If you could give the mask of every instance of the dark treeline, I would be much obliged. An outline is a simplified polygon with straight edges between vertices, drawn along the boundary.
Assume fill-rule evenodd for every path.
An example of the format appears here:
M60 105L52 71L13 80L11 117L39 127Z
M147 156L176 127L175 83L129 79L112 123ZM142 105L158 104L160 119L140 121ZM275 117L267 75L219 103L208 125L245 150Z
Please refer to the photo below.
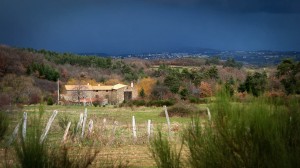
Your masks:
M30 49L24 49L24 50L35 53L39 53L43 55L47 60L56 64L65 65L65 64L69 64L73 66L87 67L91 67L103 69L108 69L112 71L114 73L122 75L124 78L123 80L128 81L126 82L134 81L143 76L144 76L144 73L142 69L139 69L137 72L135 65L131 65L127 64L122 61L113 61L112 58L108 57L104 57L89 55L84 56L71 53L60 53L51 51L43 50L45 49L39 50L37 50L29 48Z
M90 67L107 68L111 68L112 66L112 59L108 57L108 58L101 57L95 56L82 56L70 53L59 53L51 51L43 50L45 49L40 50L30 49L24 49L31 52L39 53L43 54L48 61L53 62L57 64L65 64L76 65L86 67Z

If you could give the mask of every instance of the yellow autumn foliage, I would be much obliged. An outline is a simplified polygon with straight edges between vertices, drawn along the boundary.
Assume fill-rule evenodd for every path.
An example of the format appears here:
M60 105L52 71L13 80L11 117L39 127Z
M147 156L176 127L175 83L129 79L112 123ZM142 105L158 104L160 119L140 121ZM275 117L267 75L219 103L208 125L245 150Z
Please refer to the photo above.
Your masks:
M155 79L148 77L149 78L144 78L140 80L136 87L137 87L138 94L142 89L143 87L146 96L149 96L151 94L152 90L155 85L157 81Z

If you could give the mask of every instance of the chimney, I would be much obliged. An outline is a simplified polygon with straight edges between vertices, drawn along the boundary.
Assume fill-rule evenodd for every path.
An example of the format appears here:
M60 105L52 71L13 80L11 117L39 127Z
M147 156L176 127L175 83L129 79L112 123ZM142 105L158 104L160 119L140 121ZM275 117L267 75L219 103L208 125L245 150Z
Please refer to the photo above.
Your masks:
M133 86L133 82L131 82L131 86L133 89L134 84Z

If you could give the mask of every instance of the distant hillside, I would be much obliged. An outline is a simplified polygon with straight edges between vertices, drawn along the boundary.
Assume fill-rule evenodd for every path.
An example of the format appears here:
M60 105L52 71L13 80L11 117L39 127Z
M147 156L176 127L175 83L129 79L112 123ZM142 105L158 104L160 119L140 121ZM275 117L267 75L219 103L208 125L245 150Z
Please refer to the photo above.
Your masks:
M45 50L23 49L13 48L6 46L0 46L0 99L4 104L17 103L23 103L27 104L36 103L43 98L47 99L51 96L54 100L56 96L57 86L56 80L60 79L60 86L62 93L64 89L63 85L72 80L90 80L103 83L112 79L117 82L128 83L131 81L136 81L146 75L144 71L146 66L143 62L127 63L122 60L114 60L108 57L90 56L81 56L76 54L66 53L59 53Z
M282 60L287 58L291 58L297 61L300 61L300 52L294 51L269 51L265 50L257 51L227 51L207 49L188 49L184 50L178 50L170 52L152 53L130 54L124 54L120 55L120 58L136 57L136 58L152 60L169 59L185 58L189 57L198 58L203 58L218 57L222 60L226 60L232 58L239 62L241 62L244 64L256 66L272 66L279 64Z
M252 89L261 90L254 95L256 96L265 91L281 93L285 90L292 84L292 89L287 93L294 93L299 83L298 76L298 72L299 62L290 60L286 61L282 66L283 71L286 66L293 68L293 76L282 75L282 80L278 78L276 67L272 64L272 66L260 68L251 66L245 66L233 57L231 52L225 53L228 57L212 56L199 57L193 56L184 57L180 54L176 56L171 54L168 58L144 59L133 57L123 59L90 55L81 55L69 53L59 53L45 50L23 49L13 48L6 46L0 46L0 104L33 104L42 101L55 100L57 96L57 81L59 78L60 84L60 93L64 93L64 84L89 84L96 85L100 83L109 85L119 83L129 84L133 81L137 87L141 99L151 100L155 101L169 99L178 101L182 100L184 101L199 102L201 98L213 96L223 85L233 94L246 91L250 93ZM256 53L247 53L255 56L243 56L252 60L256 58L265 59L270 57L264 56L258 57ZM249 84L256 84L255 88L248 89ZM240 56L246 53L242 52L236 55Z

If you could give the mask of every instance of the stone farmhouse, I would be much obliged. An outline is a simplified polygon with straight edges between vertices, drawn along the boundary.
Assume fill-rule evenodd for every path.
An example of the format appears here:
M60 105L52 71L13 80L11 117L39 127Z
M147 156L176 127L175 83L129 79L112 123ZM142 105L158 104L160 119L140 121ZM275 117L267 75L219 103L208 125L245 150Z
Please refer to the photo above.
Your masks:
M99 84L95 86L89 84L85 85L65 85L65 86L66 93L60 96L67 101L76 103L100 101L102 105L109 104L119 104L124 102L125 101L131 100L137 98L137 92L135 88L131 82L131 86L126 85L122 84L110 85L101 85Z

